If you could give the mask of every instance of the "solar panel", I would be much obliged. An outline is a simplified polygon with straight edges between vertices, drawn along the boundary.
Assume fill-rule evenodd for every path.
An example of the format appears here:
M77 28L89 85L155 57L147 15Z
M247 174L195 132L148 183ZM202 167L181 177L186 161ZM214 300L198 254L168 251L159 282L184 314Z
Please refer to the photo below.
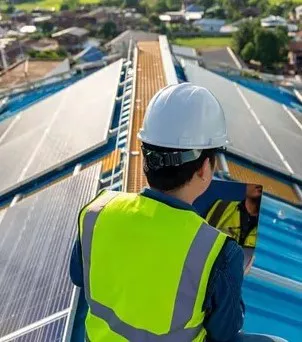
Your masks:
M112 119L119 80L123 62L120 60L96 72L58 93L25 110L0 146L0 158L1 162L0 175L0 195L12 187L16 187L22 182L51 170L80 155L107 142L108 134Z
M69 260L72 247L77 231L77 216L80 208L96 194L100 169L100 165L94 165L84 170L77 175L66 179L28 197L22 200L14 206L7 209L0 224L0 233L2 238L0 242L0 289L0 338L70 307L73 287L69 278Z
M197 85L206 87L217 97L221 104L225 113L228 132L231 143L229 149L242 154L256 159L264 163L268 163L277 169L288 172L280 158L254 119L233 83L226 79L202 68L188 64L186 64L185 69L189 81Z

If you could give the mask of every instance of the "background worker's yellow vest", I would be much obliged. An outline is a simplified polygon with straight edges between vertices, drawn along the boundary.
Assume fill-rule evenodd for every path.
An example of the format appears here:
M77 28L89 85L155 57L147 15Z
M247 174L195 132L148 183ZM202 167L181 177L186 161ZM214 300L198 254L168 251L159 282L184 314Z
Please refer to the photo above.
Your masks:
M175 342L204 341L206 332L202 325L205 314L202 310L211 269L226 240L226 235L207 225L201 217L191 211L177 209L141 195L105 191L83 209L79 217L79 221L83 259L85 294L89 309L86 320L86 333L90 341L115 342Z
M219 213L220 217L217 221L217 223L213 225L213 216L217 214L216 210L218 206L223 200L217 200L214 204L206 216L206 220L211 224L225 233L229 235L233 238L239 243L241 229L240 226L240 211L238 207L240 202L238 201L229 202L226 206L221 213ZM257 233L257 225L249 233L244 242L244 247L255 247L256 243Z

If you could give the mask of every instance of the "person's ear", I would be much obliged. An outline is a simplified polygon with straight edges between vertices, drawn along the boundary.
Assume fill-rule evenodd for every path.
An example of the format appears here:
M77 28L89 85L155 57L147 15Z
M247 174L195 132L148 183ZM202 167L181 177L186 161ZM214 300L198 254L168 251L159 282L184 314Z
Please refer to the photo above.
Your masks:
M210 167L209 162L209 158L206 158L206 159L203 163L199 170L197 172L198 177L199 177L204 181L205 179L205 175L206 177L208 167Z

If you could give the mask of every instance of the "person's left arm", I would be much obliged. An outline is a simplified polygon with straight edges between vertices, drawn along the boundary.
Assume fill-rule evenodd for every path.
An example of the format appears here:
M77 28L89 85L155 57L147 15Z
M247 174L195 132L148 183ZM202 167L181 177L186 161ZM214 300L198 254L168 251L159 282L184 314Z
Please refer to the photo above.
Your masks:
M84 287L83 272L82 252L81 248L81 244L79 239L78 237L74 244L70 261L70 276L73 283L75 285L79 287Z

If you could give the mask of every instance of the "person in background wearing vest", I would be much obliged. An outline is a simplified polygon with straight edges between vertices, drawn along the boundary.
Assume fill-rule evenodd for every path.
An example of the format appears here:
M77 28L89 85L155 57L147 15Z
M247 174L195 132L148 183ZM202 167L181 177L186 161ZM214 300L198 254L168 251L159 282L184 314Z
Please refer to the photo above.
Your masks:
M86 301L89 307L85 322L86 332L86 341L99 342L162 342L247 341L251 342L282 341L272 337L253 335L248 336L240 333L244 317L244 307L241 297L241 289L243 277L243 252L239 245L222 232L211 227L197 213L192 205L195 199L205 192L211 182L215 165L216 149L226 144L227 138L224 114L218 101L207 89L184 83L166 87L158 92L151 100L146 111L143 126L138 136L142 143L142 151L144 158L144 171L150 187L142 190L140 194L103 191L82 209L79 216L79 238L75 244L71 258L70 273L74 284L84 288Z
M236 240L241 246L249 248L255 248L257 235L257 229L259 216L260 204L262 193L262 185L247 184L246 189L246 198L242 201L227 201L217 200L210 209L206 217L207 222L211 225L221 230Z

